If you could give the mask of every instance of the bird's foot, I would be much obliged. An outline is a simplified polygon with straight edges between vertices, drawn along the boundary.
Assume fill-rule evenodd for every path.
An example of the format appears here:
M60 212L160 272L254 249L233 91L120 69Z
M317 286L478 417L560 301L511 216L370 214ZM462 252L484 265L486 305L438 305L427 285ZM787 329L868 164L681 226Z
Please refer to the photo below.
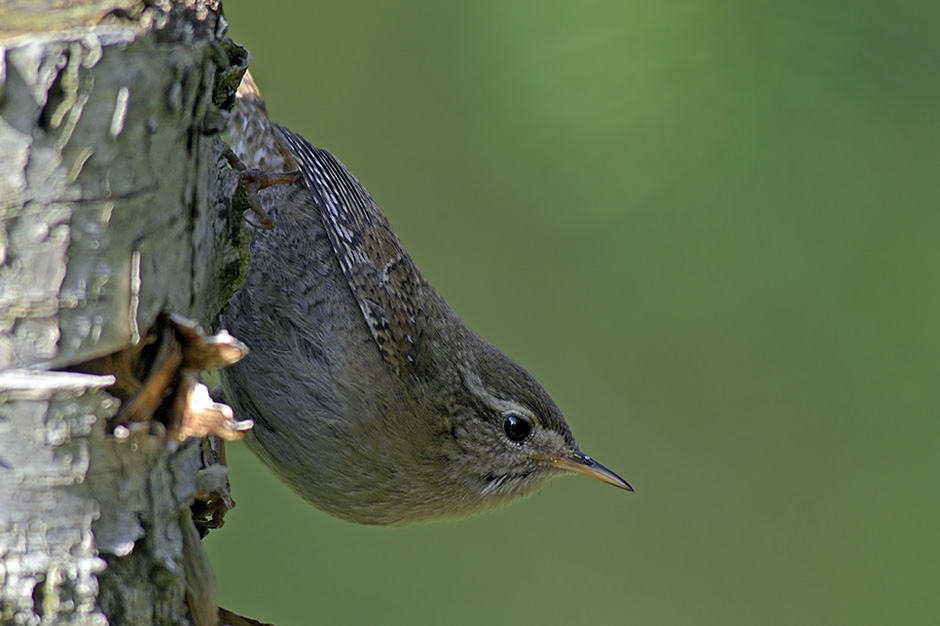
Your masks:
M258 221L246 218L247 222L252 226L263 229L273 229L274 221L262 207L258 195L258 191L277 184L293 184L301 181L300 171L277 173L269 173L260 169L247 167L229 147L224 155L230 166L239 172L241 182L246 192L250 208L258 217Z

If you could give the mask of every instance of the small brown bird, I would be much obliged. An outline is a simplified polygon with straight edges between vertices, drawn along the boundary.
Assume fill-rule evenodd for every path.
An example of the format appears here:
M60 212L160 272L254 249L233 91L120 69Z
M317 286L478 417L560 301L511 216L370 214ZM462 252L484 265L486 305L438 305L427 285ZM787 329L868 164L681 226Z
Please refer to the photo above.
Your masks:
M575 471L631 491L627 482L580 451L559 409L540 385L521 367L466 327L418 270L369 193L335 157L271 121L255 84L246 74L233 112L232 147L246 166L272 172L299 171L302 182L272 186L259 192L261 208L274 220L272 230L253 229L249 274L222 318L224 326L250 347L250 354L238 364L221 372L226 399L240 417L255 420L248 444L274 471L308 501L330 514L358 523L393 525L470 515L530 494L552 477Z

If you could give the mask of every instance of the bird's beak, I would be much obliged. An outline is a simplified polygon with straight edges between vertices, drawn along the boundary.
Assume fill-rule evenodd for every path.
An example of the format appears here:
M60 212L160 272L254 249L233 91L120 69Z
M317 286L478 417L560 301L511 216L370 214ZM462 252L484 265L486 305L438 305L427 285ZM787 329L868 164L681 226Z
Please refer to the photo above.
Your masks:
M634 491L630 484L612 471L579 450L567 456L554 457L548 460L554 467L583 474L611 485L630 491Z

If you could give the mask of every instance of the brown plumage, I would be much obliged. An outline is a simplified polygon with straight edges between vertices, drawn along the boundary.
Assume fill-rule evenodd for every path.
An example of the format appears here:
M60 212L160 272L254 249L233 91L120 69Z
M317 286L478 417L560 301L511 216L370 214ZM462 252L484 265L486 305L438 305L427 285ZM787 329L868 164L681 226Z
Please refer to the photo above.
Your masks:
M359 523L395 524L472 514L532 492L549 478L572 470L630 489L623 480L579 451L560 410L528 373L465 326L418 270L367 190L333 155L271 121L255 84L246 75L233 114L232 147L246 165L270 171L300 170L303 183L276 186L259 192L261 207L275 220L273 230L252 230L250 274L222 318L227 329L250 346L251 352L241 363L222 372L226 398L240 416L256 420L249 443L264 461L305 498L329 513Z

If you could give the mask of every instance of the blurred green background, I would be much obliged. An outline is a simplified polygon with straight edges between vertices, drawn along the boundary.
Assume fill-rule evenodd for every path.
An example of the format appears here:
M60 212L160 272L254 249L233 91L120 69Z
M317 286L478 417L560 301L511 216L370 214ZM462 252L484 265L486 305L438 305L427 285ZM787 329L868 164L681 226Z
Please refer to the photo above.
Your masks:
M276 119L337 154L370 189L425 274L469 325L531 370L561 405L583 449L626 477L638 490L632 495L577 476L556 481L536 497L480 518L392 530L357 526L330 518L297 499L239 444L228 447L236 508L207 542L225 607L274 624L940 624L940 425L937 386L940 369L940 3L707 0L381 2L225 0L231 35L254 54L252 70Z

